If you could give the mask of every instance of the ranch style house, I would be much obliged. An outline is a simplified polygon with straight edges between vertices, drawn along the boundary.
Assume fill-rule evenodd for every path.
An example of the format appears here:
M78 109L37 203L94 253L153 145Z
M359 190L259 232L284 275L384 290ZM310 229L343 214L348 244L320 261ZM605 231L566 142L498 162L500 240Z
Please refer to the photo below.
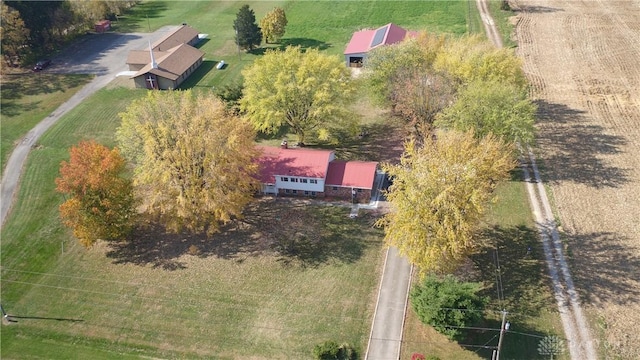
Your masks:
M258 160L261 168L259 178L262 184L261 193L280 196L318 197L322 198L348 200L356 202L367 203L371 200L377 169L378 162L352 161L336 160L334 151L302 148L289 148L284 141L282 147L271 147L261 146L262 155Z

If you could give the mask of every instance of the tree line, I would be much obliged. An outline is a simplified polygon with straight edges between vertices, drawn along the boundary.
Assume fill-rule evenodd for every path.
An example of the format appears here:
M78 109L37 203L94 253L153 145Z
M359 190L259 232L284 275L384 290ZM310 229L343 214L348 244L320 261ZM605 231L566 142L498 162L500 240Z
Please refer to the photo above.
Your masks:
M0 29L2 52L5 63L10 66L18 66L32 63L37 56L42 56L58 48L79 36L85 34L97 21L107 18L116 18L139 1L133 0L67 0L63 1L3 1L0 5L1 9Z
M371 52L365 62L363 79L354 80L341 58L325 54L317 50L292 47L270 50L243 71L244 83L217 93L194 94L190 91L150 92L145 99L136 101L121 115L122 123L117 133L118 155L101 150L130 164L131 174L124 167L117 177L132 181L128 186L109 180L120 189L95 190L98 198L107 198L118 191L131 190L134 196L117 197L114 201L124 202L123 208L131 206L174 231L215 232L226 222L242 216L242 210L258 188L254 141L257 132L268 133L294 132L302 145L311 138L339 142L337 133L345 129L358 130L357 117L349 109L357 91L369 91L371 98L403 119L412 130L399 163L382 165L393 182L386 195L392 210L377 223L385 229L385 242L399 248L422 273L446 273L454 271L461 261L483 247L476 235L487 207L495 198L496 185L508 178L517 164L517 143L530 144L534 138L533 123L536 107L527 97L527 84L518 59L512 51L495 48L475 35L458 38L423 33L397 45L381 47ZM67 205L62 218L78 221L82 216L70 217L71 210L100 216L104 211L90 195L86 204ZM83 191L60 185L71 181L67 179L59 183L58 189L81 200L92 185L83 185ZM115 218L130 221L135 218L132 212L123 210L124 214ZM82 166L107 166L97 161ZM91 244L100 237L95 235L84 242ZM93 234L120 234L104 230ZM79 146L75 151L94 153ZM60 171L63 178L75 173ZM242 7L238 14L247 13L248 7ZM113 178L117 171L104 172ZM76 174L93 174L87 169ZM127 230L131 224L118 227Z

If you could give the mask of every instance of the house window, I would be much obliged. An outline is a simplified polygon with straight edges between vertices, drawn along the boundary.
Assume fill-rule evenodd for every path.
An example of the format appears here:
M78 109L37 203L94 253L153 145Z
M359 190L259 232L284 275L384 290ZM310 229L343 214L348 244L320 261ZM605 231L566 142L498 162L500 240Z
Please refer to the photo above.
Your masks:
M361 189L357 189L357 192L360 193L364 190Z
M309 191L304 191L304 195L309 195Z
M289 194L290 192L290 190L289 189L285 189L285 193Z
M312 196L316 196L316 192L314 191L312 191L311 194Z
M304 179L301 179L302 184L303 183L307 183L307 179L306 178L302 178Z
M315 179L310 179L309 182L313 184L317 184L317 180Z
M298 178L291 178L291 182L298 182Z
M338 187L334 187L336 186L332 187L332 190L337 191L338 189Z
M289 181L287 177L281 177L281 180L284 182L288 182Z
M297 194L297 190L292 190L293 194Z

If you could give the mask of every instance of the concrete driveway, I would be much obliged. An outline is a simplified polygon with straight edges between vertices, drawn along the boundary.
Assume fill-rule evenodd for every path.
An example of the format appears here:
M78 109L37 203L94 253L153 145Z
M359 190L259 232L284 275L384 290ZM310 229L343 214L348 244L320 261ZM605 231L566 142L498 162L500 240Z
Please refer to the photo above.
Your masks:
M89 96L106 85L116 77L118 73L128 70L126 63L127 55L130 50L147 48L149 42L153 43L175 28L174 26L166 26L153 33L135 33L127 34L109 33L88 35L52 58L52 65L44 72L74 74L95 74L96 77L67 101L61 105L33 128L20 141L9 157L2 179L0 193L0 226L2 226L10 210L16 195L23 167L29 152L41 135L61 117Z

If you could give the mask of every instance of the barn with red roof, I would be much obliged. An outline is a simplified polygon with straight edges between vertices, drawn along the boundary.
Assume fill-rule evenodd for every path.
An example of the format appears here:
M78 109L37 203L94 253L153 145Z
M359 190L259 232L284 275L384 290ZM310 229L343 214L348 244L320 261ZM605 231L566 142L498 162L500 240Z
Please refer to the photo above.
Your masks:
M391 23L376 29L366 29L358 31L354 33L344 52L346 63L348 67L361 67L368 52L373 49L385 45L390 45L402 41L406 38L416 36L417 32L408 31L401 27Z
M259 147L262 153L258 160L261 169L259 176L264 194L272 194L282 196L293 196L324 197L337 198L362 202L369 202L374 185L377 169L377 162L349 161L336 160L334 151L302 148L289 148L284 144L280 148L274 147Z

